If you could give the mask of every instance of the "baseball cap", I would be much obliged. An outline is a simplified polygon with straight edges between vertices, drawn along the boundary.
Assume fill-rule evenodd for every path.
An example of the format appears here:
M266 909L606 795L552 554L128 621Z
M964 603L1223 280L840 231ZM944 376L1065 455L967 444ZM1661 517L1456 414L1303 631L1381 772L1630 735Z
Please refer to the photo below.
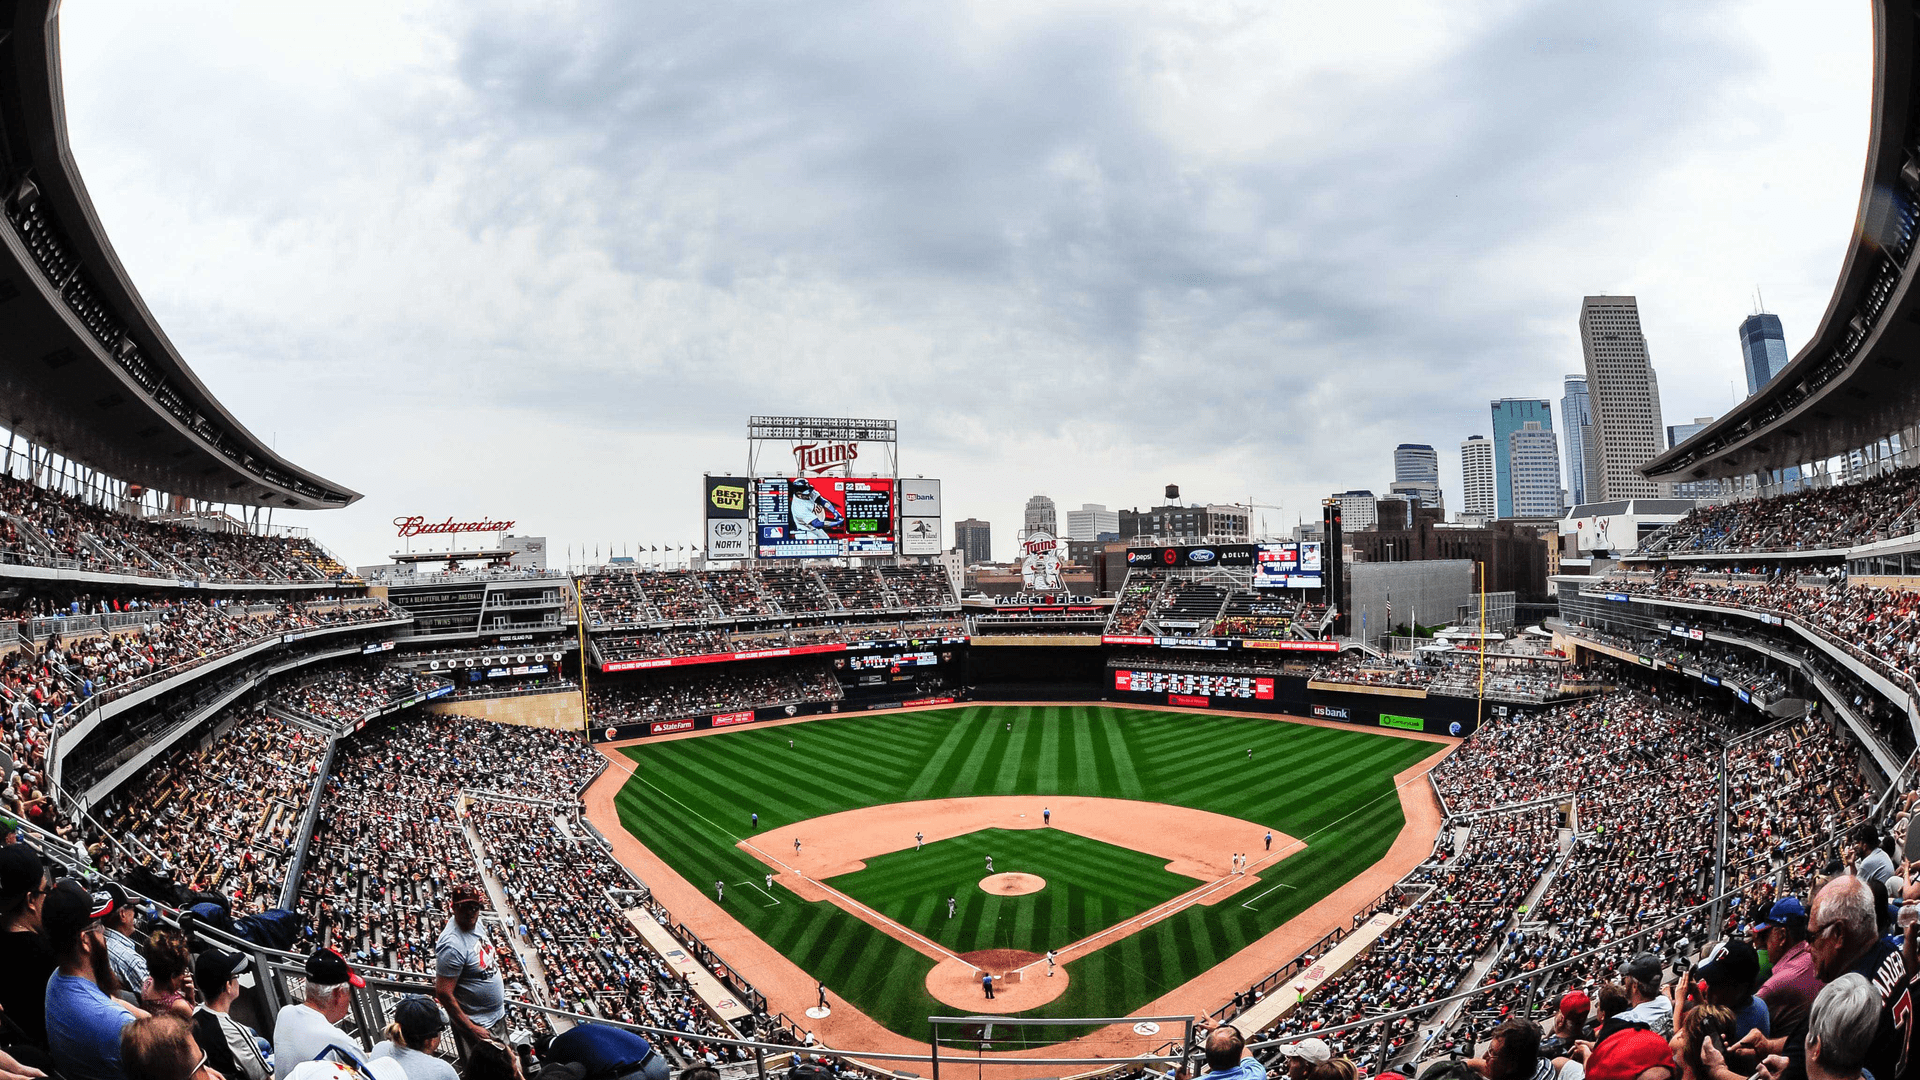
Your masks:
M1591 1001L1588 995L1581 991L1575 990L1564 995L1559 1004L1558 1010L1562 1015L1585 1016L1591 1011Z
M1764 918L1754 924L1755 929L1774 927L1785 927L1795 920L1804 924L1808 918L1807 909L1797 897L1788 897L1776 901L1771 907Z
M1669 1080L1679 1077L1679 1068L1666 1039L1650 1029L1639 1028L1619 1031L1601 1041L1590 1054L1586 1066L1586 1076L1591 1080L1633 1080L1648 1068L1662 1067L1670 1069Z
M1647 983L1655 983L1659 981L1664 970L1660 960L1653 954L1644 952L1635 955L1619 969L1622 975Z
M410 1046L417 1048L428 1040L439 1035L447 1027L439 1005L431 999L416 994L400 999L393 1009L393 1016Z
M0 910L10 910L41 885L44 877L44 869L38 856L32 849L22 845L0 846Z
M486 901L484 894L478 886L470 883L463 882L453 885L451 889L450 906L460 906L464 904L471 903L484 905Z
M342 955L329 948L316 949L308 956L305 966L305 973L308 980L321 985L333 985L348 983L357 988L366 986L364 979L352 970Z
M73 879L67 879L59 882L48 894L42 910L42 925L57 949L63 950L91 924L114 911L113 899L105 891L90 892Z
M1326 1042L1317 1038L1307 1038L1295 1043L1279 1046L1278 1051L1282 1056L1300 1058L1312 1063L1321 1063L1329 1061L1332 1056L1330 1048Z
M1737 940L1728 942L1707 962L1697 969L1698 975L1711 984L1731 983L1736 984L1745 983L1750 984L1757 980L1759 969L1757 953L1751 944Z
M250 964L249 958L243 954L229 953L217 948L209 948L195 960L193 969L195 984L204 993L211 995L217 993L219 988L223 988L228 980L240 975ZM251 976L242 977L243 985L252 986Z

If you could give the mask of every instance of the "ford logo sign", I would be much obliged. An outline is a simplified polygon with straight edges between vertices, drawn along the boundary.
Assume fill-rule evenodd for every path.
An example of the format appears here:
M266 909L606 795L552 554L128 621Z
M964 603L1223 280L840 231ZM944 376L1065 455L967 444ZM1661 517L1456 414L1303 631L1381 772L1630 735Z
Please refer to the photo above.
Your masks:
M1202 563L1211 562L1215 557L1215 552L1209 549L1195 549L1187 553L1188 561L1194 563Z

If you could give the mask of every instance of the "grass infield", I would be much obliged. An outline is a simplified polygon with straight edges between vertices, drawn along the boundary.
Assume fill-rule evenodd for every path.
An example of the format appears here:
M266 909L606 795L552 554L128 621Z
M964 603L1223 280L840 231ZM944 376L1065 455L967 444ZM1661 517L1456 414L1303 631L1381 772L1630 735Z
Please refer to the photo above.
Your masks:
M910 1038L928 1039L927 1015L953 1013L924 990L932 961L829 902L808 903L776 885L779 904L735 902L734 882L760 882L765 867L733 844L753 831L749 815L760 814L759 831L846 810L911 800L994 795L1081 795L1177 804L1252 821L1307 841L1307 847L1261 873L1246 898L1281 883L1251 908L1236 900L1191 907L1072 963L1067 993L1025 1016L1125 1015L1253 943L1382 858L1405 823L1391 777L1439 749L1432 743L1270 719L1064 705L971 707L910 713L868 713L624 748L638 768L616 799L623 827L690 882L707 890L716 879L729 882L727 910L750 930L881 1024ZM991 830L997 870L1039 873L1049 888L1023 898L993 897L978 888L984 832L878 858L831 883L957 952L1013 947L1039 952L1068 943L1195 885L1153 859L1057 831ZM1033 1030L1030 1035L1054 1042L1075 1032ZM946 896L959 900L958 917L945 920Z

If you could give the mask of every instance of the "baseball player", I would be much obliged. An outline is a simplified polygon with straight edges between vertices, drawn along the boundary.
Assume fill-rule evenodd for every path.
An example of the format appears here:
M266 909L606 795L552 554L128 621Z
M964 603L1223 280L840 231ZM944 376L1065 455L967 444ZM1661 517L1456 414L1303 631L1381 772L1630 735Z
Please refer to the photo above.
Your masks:
M990 854L985 856L985 866L986 872L991 873L993 872L993 858Z
M1270 830L1265 833L1265 849L1270 852L1273 836Z
M823 981L822 983L817 981L818 1007L824 1010L829 1008Z
M757 812L751 813L751 827L757 830L758 816Z
M1253 758L1254 754L1253 748L1249 747L1247 750L1247 757L1250 762Z
M716 880L715 886L716 890L716 900L720 902L724 901L724 882Z
M924 842L924 833L917 831L915 836L916 842L916 852L922 849Z
M1051 978L1054 974L1054 969L1056 961L1056 955L1054 950L1049 949L1046 954L1046 960L1048 967L1047 976Z
M794 742L791 737L789 740L789 748L790 750L794 749Z
M792 538L798 540L831 540L830 530L845 526L844 516L804 479L795 479L790 486L790 514L792 521Z
M797 856L801 850L801 841L797 836L793 842L794 850Z
M770 872L765 875L765 888L770 891L773 883L773 876Z
M947 902L948 919L955 917L956 907L956 899L950 896Z
M1043 807L1043 827L1050 826L1050 808Z

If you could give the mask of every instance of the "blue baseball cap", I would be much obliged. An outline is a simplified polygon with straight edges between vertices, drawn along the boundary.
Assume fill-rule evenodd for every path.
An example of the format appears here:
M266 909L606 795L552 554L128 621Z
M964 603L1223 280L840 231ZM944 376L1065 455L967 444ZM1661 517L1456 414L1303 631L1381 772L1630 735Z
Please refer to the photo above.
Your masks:
M1754 924L1754 929L1784 927L1794 920L1804 925L1808 918L1807 910L1800 900L1794 897L1788 897L1776 901L1768 911L1766 917Z

